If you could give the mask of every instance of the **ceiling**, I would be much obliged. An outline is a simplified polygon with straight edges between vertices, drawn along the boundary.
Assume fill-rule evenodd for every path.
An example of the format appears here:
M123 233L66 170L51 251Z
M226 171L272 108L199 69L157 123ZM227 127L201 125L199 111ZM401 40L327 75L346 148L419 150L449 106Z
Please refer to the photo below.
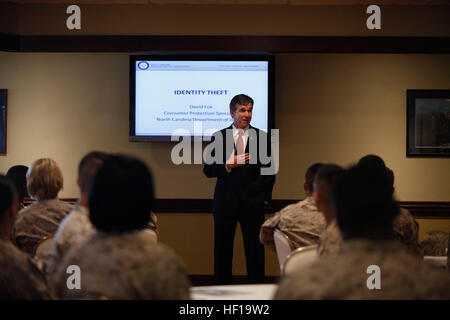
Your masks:
M149 4L156 4L160 5L169 4L181 4L204 5L215 5L219 4L228 5L369 5L373 4L382 5L450 5L450 0L0 0L0 2L5 2L25 4L59 4L63 3L70 4Z

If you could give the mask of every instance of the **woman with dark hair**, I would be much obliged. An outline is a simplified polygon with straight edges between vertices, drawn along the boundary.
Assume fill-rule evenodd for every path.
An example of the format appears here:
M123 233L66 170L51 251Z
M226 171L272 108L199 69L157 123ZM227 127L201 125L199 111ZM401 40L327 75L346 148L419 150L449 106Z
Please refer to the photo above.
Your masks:
M24 199L29 196L28 194L26 176L29 167L22 165L16 165L10 168L9 168L5 176L12 181L15 187L18 196L19 206L19 210L24 209Z
M394 237L400 242L412 253L421 256L424 254L418 240L419 230L419 225L412 215L407 209L399 207L398 209L398 213L393 221ZM384 174L390 186L392 194L394 193L395 189L394 185L395 177L393 170L392 170L386 166L384 160L378 156L374 155L367 155L359 159L358 166L362 166L380 174L381 176Z
M0 300L9 299L51 299L52 297L45 283L44 278L29 256L17 249L10 241L12 229L16 218L19 205L18 198L10 181L6 180L4 176L0 176Z
M422 249L418 241L419 227L418 223L407 209L398 207L398 213L393 220L394 237L411 253L422 257ZM393 171L386 166L384 160L378 156L374 155L366 155L359 160L357 166L364 168L385 179L388 184L391 194L395 192L394 183L395 177ZM319 252L321 257L325 257L327 255L338 251L342 242L339 229L335 221L326 231L322 236Z
M54 286L59 297L67 299L189 299L189 282L181 263L172 250L156 243L155 233L148 229L153 203L153 180L150 172L144 163L134 158L122 156L110 156L104 161L91 186L89 197L89 205L90 219L97 231L78 249L71 250L58 268ZM78 265L81 271L81 290L68 290L66 285L67 277L66 268L70 265Z

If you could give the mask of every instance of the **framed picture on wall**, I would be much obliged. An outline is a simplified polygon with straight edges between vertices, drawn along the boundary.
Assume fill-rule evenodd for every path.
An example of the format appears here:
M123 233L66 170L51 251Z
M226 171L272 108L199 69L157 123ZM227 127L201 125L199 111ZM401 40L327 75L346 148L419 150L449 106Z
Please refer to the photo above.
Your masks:
M407 90L407 157L450 157L450 90Z
M0 89L0 154L6 154L6 145L7 125L7 89Z

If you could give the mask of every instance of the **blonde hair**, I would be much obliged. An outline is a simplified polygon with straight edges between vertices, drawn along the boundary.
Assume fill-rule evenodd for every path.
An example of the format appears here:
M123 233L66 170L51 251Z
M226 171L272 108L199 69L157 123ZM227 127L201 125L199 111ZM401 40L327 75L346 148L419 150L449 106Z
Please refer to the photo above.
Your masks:
M63 176L61 171L57 164L54 160L47 158L43 158L35 161L30 167L27 173L27 185L28 191L31 197L39 200L52 199L56 198L63 185Z

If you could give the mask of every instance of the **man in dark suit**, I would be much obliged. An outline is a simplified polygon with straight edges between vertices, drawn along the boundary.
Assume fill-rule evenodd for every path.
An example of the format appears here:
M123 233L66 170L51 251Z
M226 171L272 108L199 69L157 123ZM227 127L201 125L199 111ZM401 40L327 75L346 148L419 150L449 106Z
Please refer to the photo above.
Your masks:
M259 242L259 231L264 220L264 205L270 200L275 179L274 171L266 170L272 162L270 143L266 133L256 128L250 126L253 108L253 99L245 95L241 94L234 97L230 103L230 112L233 122L231 126L215 133L210 144L205 151L211 156L205 160L204 173L207 177L216 177L217 181L214 194L213 206L214 222L214 271L217 284L230 284L232 280L232 261L235 230L238 222L241 226L244 241L248 278L250 284L264 281L264 247Z

